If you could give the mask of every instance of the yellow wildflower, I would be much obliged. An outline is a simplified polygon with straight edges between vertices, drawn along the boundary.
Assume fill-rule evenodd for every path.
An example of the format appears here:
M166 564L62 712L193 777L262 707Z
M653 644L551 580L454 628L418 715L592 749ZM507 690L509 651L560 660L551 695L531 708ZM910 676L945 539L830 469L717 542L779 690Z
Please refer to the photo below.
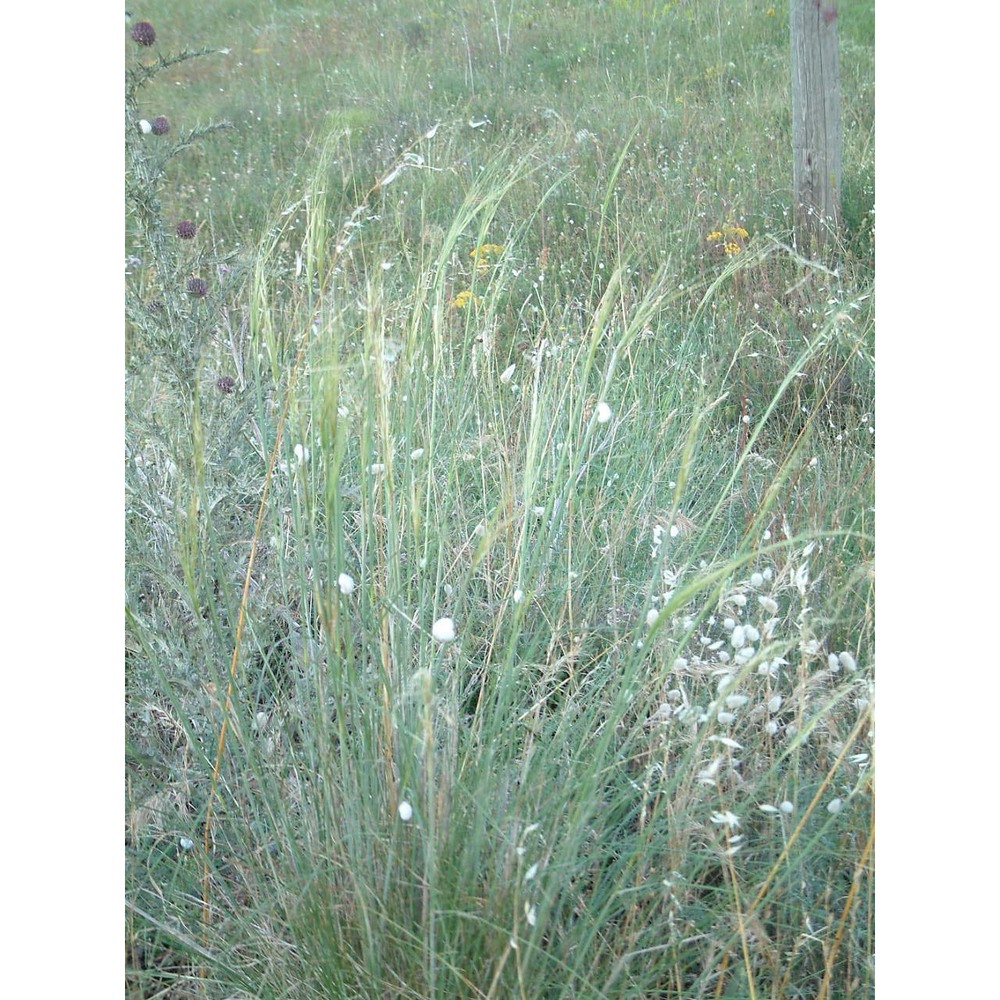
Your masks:
M747 230L741 226L727 224L709 233L706 237L706 241L713 244L714 248L728 256L733 256L741 252L744 248L744 243L749 237Z
M495 258L499 256L504 250L503 245L489 243L485 243L470 250L470 255L473 259L477 271L481 274L487 272L496 262Z
M464 308L468 305L470 301L474 304L478 304L480 297L473 294L470 289L466 289L457 293L451 304L453 308L460 309Z

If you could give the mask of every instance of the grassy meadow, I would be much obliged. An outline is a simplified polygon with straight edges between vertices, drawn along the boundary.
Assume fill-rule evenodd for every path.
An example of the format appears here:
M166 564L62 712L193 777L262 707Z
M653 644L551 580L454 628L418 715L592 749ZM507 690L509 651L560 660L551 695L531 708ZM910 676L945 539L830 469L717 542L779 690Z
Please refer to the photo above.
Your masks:
M871 998L874 994L874 476L874 0L839 2L844 135L843 228L823 260L807 260L792 243L788 5L745 0L389 0L377 3L158 0L125 21L126 409L126 995L132 998L580 998ZM155 26L152 45L131 39L138 21Z

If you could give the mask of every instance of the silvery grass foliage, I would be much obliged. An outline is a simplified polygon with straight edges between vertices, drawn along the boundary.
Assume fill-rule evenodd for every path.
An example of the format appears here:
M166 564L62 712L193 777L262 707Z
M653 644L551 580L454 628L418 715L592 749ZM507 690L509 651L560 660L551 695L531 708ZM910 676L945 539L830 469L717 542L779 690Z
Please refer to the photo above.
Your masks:
M328 180L351 138L336 130L310 154L256 248L247 280L240 392L214 394L193 412L149 393L151 414L133 414L128 533L129 808L128 929L130 984L139 992L260 997L662 997L871 995L872 667L870 546L862 500L843 501L838 488L865 495L865 456L824 445L821 410L790 407L803 372L834 371L851 348L847 315L862 295L844 287L836 304L817 304L815 329L784 359L755 409L744 406L731 385L742 344L727 370L702 319L757 266L803 267L774 244L748 245L705 285L682 288L666 267L636 278L626 253L607 253L607 273L554 284L531 237L553 182L532 186L553 165L545 144L502 144L475 172L437 173L467 134L465 117L416 132L407 153L373 171L367 196L349 203L335 198ZM415 241L395 225L404 190L428 195L457 175L466 187ZM613 218L613 170L596 202ZM797 438L772 427L794 408ZM294 269L280 261L282 244L295 246Z
M517 172L506 157L487 174L405 297L376 268L356 309L339 297L345 260L327 248L305 247L309 276L285 321L306 339L299 379L287 398L289 415L246 607L250 625L231 701L223 696L242 565L212 550L219 512L202 506L203 535L179 559L192 579L206 557L224 575L188 609L198 670L160 678L167 703L148 702L143 721L172 735L173 776L133 812L134 842L154 845L173 883L135 891L133 913L197 965L256 996L296 988L315 996L534 996L711 995L724 981L783 995L844 975L836 952L867 932L868 900L851 888L866 870L865 833L871 820L870 670L859 644L831 646L828 621L814 607L819 560L839 536L799 537L777 510L778 487L809 462L795 454L777 471L744 539L725 551L710 529L729 515L693 479L701 461L712 461L708 421L718 401L685 395L673 372L626 376L626 362L643 372L644 334L677 298L668 281L655 281L636 302L623 297L623 272L613 276L587 326L572 304L550 303L551 321L510 370L485 337L473 339L446 292L466 244L481 245ZM279 373L297 360L277 326L282 310L261 268L253 292L274 325L255 328L263 370ZM503 278L482 288L476 328L487 332ZM210 777L221 718L230 726L221 775ZM322 163L309 194L310 211L325 213ZM207 921L199 912L198 865L208 865ZM261 469L276 428L262 410ZM216 801L209 838L200 829L209 796ZM151 660L160 638L147 630L141 640Z

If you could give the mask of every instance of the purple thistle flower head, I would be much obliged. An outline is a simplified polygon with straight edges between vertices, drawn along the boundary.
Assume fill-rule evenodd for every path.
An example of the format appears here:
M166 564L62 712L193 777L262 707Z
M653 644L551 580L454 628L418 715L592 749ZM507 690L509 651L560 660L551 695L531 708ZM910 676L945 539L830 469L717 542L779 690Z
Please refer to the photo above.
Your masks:
M202 298L206 296L208 291L207 283L204 279L193 277L187 281L187 292L191 295L198 298Z
M154 44L156 37L155 31L151 23L147 21L138 21L133 26L131 32L131 38L140 45L148 47Z
M228 394L232 392L235 386L235 380L230 376L222 376L215 382L217 389L224 393Z
M154 135L163 135L170 131L170 124L167 117L162 115L155 118L154 119L151 124L151 129Z
M196 227L192 221L186 219L177 223L176 230L176 235L182 239L193 239L196 234Z

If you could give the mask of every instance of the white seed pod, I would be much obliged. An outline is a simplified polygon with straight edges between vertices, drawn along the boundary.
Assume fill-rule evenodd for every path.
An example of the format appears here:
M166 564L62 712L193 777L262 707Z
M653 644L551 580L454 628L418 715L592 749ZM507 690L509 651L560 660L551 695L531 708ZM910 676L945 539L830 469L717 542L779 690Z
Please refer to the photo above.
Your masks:
M442 644L452 642L456 637L455 625L453 619L449 617L443 617L434 622L432 629L432 635L435 640Z

